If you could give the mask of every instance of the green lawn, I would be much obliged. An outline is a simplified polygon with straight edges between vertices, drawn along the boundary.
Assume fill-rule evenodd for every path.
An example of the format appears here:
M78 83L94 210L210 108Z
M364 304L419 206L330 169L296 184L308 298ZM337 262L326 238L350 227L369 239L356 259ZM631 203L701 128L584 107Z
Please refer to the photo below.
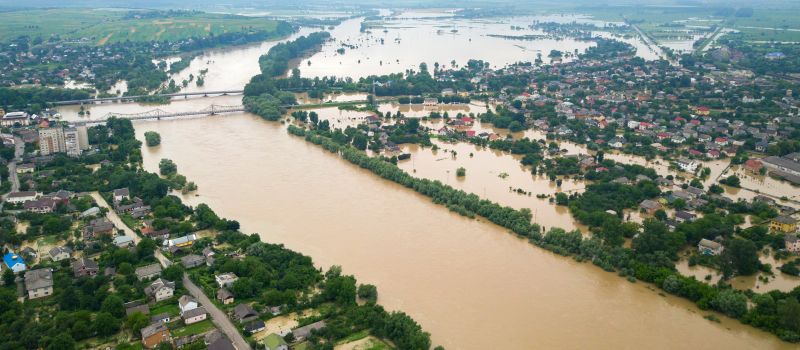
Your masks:
M155 315L163 313L167 313L171 316L175 316L179 314L179 308L176 304L172 303L168 304L166 304L153 308L150 313L151 315Z
M40 37L45 40L55 35L65 38L77 39L84 38L96 44L130 41L175 40L198 36L217 35L231 32L260 30L271 31L277 27L277 21L262 18L201 13L159 18L126 18L128 12L123 10L77 9L35 9L37 10L0 11L0 42L5 42L23 35L27 35L33 38Z
M180 337L190 335L194 335L204 333L214 328L214 326L210 319L206 319L206 320L199 322L180 328L175 329L171 331L172 337Z

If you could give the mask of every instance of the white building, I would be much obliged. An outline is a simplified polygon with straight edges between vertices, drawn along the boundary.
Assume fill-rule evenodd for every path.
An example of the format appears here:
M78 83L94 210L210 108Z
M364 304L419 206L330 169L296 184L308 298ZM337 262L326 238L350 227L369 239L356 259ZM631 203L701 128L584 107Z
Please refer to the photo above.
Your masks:
M0 125L3 127L14 127L15 125L26 126L30 124L30 119L29 115L25 112L10 112L0 117Z

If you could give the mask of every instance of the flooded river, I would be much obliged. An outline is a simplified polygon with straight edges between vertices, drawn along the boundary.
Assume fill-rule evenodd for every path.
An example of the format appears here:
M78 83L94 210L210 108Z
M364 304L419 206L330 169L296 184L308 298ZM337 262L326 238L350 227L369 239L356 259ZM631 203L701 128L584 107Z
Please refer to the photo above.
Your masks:
M383 306L406 311L432 334L433 342L451 349L638 349L644 347L656 349L788 349L794 347L768 334L721 317L723 323L714 323L700 317L707 314L685 300L661 295L643 283L632 283L598 268L546 252L485 221L464 218L399 185L381 179L287 133L284 125L246 113L220 116L136 122L137 137L150 130L161 133L162 145L142 150L146 169L154 172L161 157L176 161L179 172L199 185L199 193L184 198L191 205L207 203L222 216L238 220L244 232L258 232L266 242L280 243L310 256L323 268L337 263L364 283L377 284ZM468 145L441 145L437 154L430 149L416 151L412 161L400 164L402 168L424 177L450 177L448 182L478 194L506 198L509 205L523 207L542 202L537 218L568 227L568 214L549 204L533 196L503 192L539 181L550 194L558 190L547 180L532 176L512 157L485 151L479 154ZM199 56L189 69L210 69L203 89L216 90L241 87L257 69L258 55L266 51L273 42ZM200 110L212 104L241 104L240 95L179 100L163 107L133 104L89 105L92 119L110 112L136 113L156 108L168 111ZM419 37L421 48L449 42L450 36ZM66 120L80 119L77 106L60 108ZM461 181L452 177L457 166L467 167L467 177ZM578 190L581 185L565 180L561 190ZM449 63L452 52L439 52L435 59ZM352 71L333 69L322 75L346 75ZM458 151L455 160L446 159L444 148ZM312 57L312 68L321 60ZM502 172L510 174L505 180L499 176ZM509 61L518 58L509 52Z

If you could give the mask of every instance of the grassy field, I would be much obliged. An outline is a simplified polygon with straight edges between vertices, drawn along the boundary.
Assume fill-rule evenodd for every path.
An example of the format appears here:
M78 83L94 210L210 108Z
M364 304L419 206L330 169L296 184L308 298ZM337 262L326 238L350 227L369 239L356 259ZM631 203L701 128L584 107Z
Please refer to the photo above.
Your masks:
M210 319L207 319L181 328L179 328L171 331L173 337L180 337L204 333L214 328L214 326Z
M45 40L57 35L63 38L74 39L86 38L99 45L110 43L127 41L176 40L192 37L241 31L259 30L272 31L278 26L276 21L255 17L231 16L203 13L182 14L155 18L135 18L128 16L130 12L118 10L69 9L44 9L40 10L32 10L0 12L0 42L5 42L21 35L27 35L33 38L40 37Z

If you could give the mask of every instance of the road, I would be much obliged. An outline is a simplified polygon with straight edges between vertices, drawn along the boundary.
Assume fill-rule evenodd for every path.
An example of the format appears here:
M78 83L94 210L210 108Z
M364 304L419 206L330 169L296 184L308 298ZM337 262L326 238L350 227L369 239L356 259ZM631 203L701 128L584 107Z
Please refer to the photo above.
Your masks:
M197 299L200 303L209 313L213 322L233 343L238 350L252 350L249 345L238 331L237 327L231 322L225 313L214 304L209 299L200 288L195 285L184 272L183 280L183 284L192 296ZM132 229L125 224L119 216L101 195L97 192L92 192L91 196L97 202L100 207L108 209L106 216L114 225L117 229L121 230L128 236L132 237L135 243L138 243L141 239ZM161 251L157 249L155 252L155 256L163 267L171 266L172 262L163 255Z
M238 350L251 350L249 343L244 339L238 331L236 326L231 322L225 313L209 300L202 290L191 281L186 273L184 273L183 280L183 284L190 294L197 299L200 303L209 313L211 315L212 321L222 332L226 334Z
M25 145L21 138L17 136L13 136L14 140L15 150L15 157L12 161L8 163L9 179L12 183L10 192L18 192L20 187L19 179L17 175L16 168L17 164L21 159L24 153Z

